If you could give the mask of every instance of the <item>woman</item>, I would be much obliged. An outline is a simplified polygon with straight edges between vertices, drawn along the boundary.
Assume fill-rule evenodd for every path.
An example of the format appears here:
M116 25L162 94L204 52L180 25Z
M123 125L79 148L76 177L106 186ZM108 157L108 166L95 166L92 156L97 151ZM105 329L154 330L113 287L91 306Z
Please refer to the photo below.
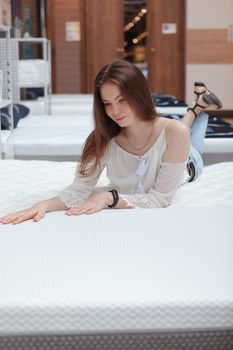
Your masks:
M101 69L96 77L94 85L94 112L95 128L86 141L80 163L78 165L74 182L69 186L59 196L41 202L28 209L7 215L0 221L5 224L11 223L16 224L29 219L39 221L47 212L65 210L67 215L93 214L107 207L120 209L137 207L150 208L166 207L170 204L177 189L184 181L184 176L188 168L189 172L189 181L197 177L203 165L200 154L207 124L208 116L201 111L210 106L218 108L222 107L221 103L215 95L209 91L203 83L195 83L194 89L195 97L192 105L188 110L182 122L159 117L153 104L149 87L145 78L138 68L132 64L122 60L117 60ZM104 188L94 188L105 166L110 184ZM193 125L194 131L191 135L191 141L196 141L190 152L189 128Z

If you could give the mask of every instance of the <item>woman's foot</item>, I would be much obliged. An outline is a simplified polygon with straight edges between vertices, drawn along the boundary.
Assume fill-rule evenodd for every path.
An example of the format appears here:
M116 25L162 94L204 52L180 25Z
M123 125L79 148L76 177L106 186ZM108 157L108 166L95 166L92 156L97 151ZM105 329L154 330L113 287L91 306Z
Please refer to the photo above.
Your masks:
M200 82L195 82L194 85L194 101L197 101L200 95L201 94L206 93L207 89L206 85L204 84L206 83Z
M214 109L219 109L223 107L222 103L219 99L215 94L208 90L205 84L201 82L195 82L194 85L194 94L196 95L196 99L193 100L192 106L187 109L187 111L192 111L195 117L203 110L210 107L210 106Z

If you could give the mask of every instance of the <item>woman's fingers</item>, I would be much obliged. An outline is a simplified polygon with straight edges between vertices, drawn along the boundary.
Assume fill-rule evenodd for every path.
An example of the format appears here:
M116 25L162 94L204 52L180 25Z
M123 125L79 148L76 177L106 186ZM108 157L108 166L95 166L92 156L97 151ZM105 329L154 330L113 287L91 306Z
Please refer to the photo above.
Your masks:
M24 221L31 219L37 214L37 210L31 210L25 211L26 210L10 214L2 218L1 221L4 224L10 224L10 223L14 224L18 224Z
M66 211L66 215L74 215L91 214L95 213L105 208L106 204L106 193L104 192L100 192L92 195L92 196L85 200L81 203L71 208Z
M38 211L38 213L34 216L33 220L36 222L40 221L45 215L45 210L42 210Z
M93 208L86 212L87 215L90 215L98 212L102 210L102 208Z
M10 219L11 218L14 216L18 215L22 212L21 211L19 212L15 212L8 214L1 218L1 221Z
M87 203L82 203L78 205L67 210L66 213L68 215L78 215L80 213L84 213L88 210L90 209L90 205Z
M82 206L74 207L70 209L65 213L68 215L78 215L89 214L94 213L102 209L103 208L96 207L95 205L95 207L88 205L80 205Z
M17 217L17 218L10 222L13 224L18 224L28 219L26 217L22 215L22 216Z
M26 213L18 216L12 223L13 224L18 224L22 222L33 218L35 214L34 212L28 212L30 213Z
M23 215L19 212L17 213L13 213L6 216L1 219L1 223L6 224L11 223L15 220L21 215Z

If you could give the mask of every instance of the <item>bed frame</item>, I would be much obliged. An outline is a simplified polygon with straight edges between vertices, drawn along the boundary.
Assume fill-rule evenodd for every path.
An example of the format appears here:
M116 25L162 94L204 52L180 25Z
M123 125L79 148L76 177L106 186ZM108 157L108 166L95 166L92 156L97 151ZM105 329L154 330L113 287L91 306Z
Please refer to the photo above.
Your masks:
M198 332L187 331L183 332L143 332L129 333L89 334L71 335L73 334L43 335L0 337L0 350L40 350L44 349L69 350L144 350L176 350L184 349L187 350L214 350L218 349L231 350L233 347L233 330L229 330L225 331L221 330L209 331L200 331Z

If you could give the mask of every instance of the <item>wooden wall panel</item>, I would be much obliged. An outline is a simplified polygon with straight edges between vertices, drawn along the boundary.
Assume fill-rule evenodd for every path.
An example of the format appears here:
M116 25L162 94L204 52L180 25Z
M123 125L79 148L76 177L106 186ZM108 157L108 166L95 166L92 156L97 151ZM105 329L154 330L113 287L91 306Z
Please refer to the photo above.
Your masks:
M191 64L233 64L233 43L228 43L228 34L227 29L188 29L186 39L187 37L186 46L187 49L186 54L186 63Z
M66 41L65 34L65 25L66 21L70 22L74 21L75 22L80 20L80 0L47 0L47 18L48 36L52 43L52 62L53 84L53 93L79 93L81 88L81 80L80 73L81 69L80 64L80 50L81 44L77 41Z

